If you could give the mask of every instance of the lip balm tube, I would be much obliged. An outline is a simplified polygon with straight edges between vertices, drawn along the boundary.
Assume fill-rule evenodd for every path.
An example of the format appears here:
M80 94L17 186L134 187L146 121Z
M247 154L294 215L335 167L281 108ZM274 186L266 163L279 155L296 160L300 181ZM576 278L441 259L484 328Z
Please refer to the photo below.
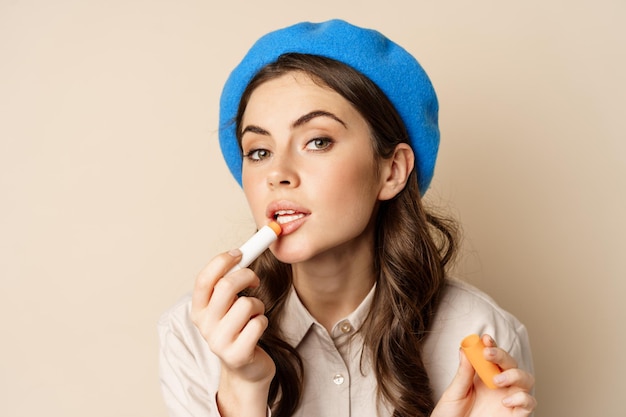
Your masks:
M239 263L232 268L229 273L239 269L246 268L275 241L282 231L281 226L275 222L270 222L268 225L264 226L239 248L242 253L242 257Z
M463 339L461 343L461 347L465 353L466 356L474 368L478 375L488 388L494 389L497 388L493 382L493 377L501 372L500 368L495 364L485 359L483 353L485 346L480 337L476 334L472 334Z

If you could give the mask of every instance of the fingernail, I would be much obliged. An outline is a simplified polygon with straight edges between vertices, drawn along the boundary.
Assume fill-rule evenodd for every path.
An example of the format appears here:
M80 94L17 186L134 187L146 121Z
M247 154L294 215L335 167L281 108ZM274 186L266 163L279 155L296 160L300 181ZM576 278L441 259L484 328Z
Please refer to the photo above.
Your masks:
M495 348L485 348L485 350L484 352L486 356L491 357L495 357L497 353L497 349Z
M510 406L513 402L513 399L510 397L506 397L502 399L502 404L506 406Z
M506 375L501 373L501 374L496 375L493 379L496 385L500 385L506 382Z
M493 338L489 335L488 337L491 343L494 347L497 347L497 344Z
M233 249L228 252L228 254L235 258L241 256L242 254L241 250L237 248L238 249Z

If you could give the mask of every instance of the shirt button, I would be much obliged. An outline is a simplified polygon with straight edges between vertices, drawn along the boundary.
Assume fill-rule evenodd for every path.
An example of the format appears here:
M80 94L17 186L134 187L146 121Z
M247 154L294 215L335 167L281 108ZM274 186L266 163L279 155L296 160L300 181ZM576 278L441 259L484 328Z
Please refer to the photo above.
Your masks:
M342 333L346 334L352 331L352 327L349 321L345 321L340 325L340 329Z
M337 374L333 377L333 381L336 385L340 385L343 384L344 380L345 380L343 375L341 374Z

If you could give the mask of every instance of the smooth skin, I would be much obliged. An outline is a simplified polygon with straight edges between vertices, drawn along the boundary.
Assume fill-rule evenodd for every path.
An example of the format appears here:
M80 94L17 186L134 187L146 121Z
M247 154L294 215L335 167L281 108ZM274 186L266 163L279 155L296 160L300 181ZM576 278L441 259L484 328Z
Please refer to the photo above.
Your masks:
M257 226L261 227L277 217L284 231L270 249L279 260L292 265L295 289L306 308L327 329L356 309L375 283L373 264L374 219L379 202L392 198L403 189L414 164L414 154L408 145L400 144L390 159L375 161L368 124L349 103L334 91L320 86L302 73L291 73L262 84L252 93L244 115L242 143L244 158L242 175L244 191ZM192 299L192 320L206 340L211 351L220 358L222 364L217 400L221 416L265 416L270 383L276 371L273 361L257 344L268 324L263 303L255 298L237 296L244 288L259 286L259 278L249 268L227 273L240 259L239 250L217 255L197 277ZM472 367L461 352L458 373L433 412L433 417L481 417L528 416L536 404L530 393L534 382L532 376L516 368L515 360L485 335L486 358L503 368L498 390L490 390L476 377Z

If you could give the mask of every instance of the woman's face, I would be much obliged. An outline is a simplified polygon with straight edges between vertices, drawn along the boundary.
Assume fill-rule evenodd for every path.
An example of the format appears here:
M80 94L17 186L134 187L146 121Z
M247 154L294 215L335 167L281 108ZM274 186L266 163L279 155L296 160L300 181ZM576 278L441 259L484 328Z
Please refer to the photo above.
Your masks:
M341 96L332 90L314 83L309 76L298 72L293 72L261 84L251 95L242 119L242 145L244 157L242 175L243 188L258 227L274 219L283 226L283 234L272 247L272 252L281 262L296 263L311 260L321 256L337 256L361 250L371 250L373 239L373 217L382 185L372 147L369 127L359 113Z

